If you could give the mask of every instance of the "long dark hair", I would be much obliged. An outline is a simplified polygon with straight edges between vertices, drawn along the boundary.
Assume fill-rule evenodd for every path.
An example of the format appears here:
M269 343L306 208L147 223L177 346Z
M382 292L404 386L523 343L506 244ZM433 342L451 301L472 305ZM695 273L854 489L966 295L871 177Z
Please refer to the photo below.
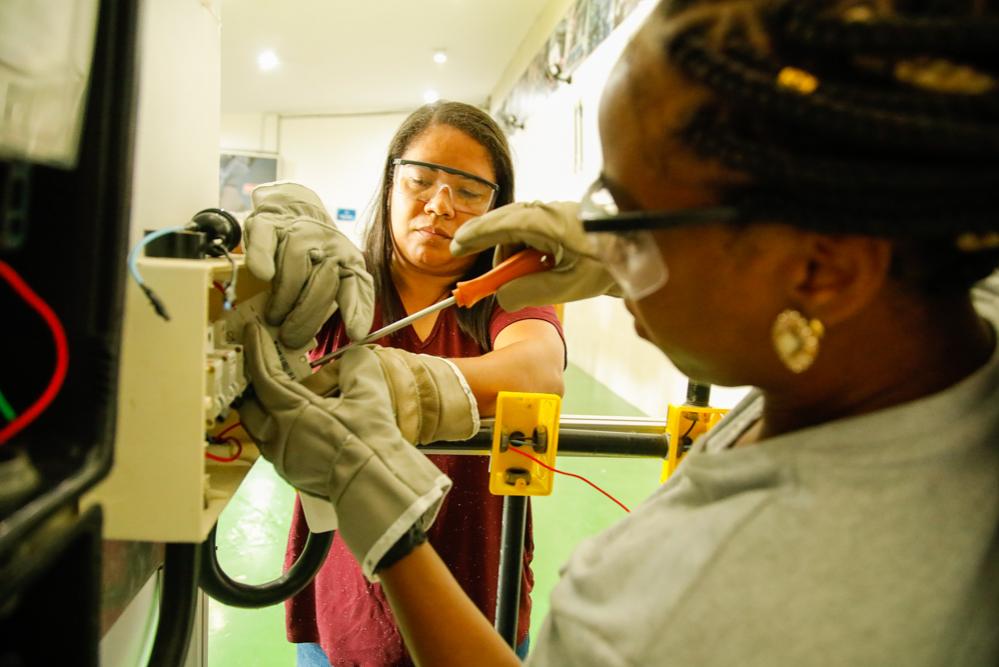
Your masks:
M384 322L396 321L405 315L393 284L390 271L393 248L389 207L392 186L393 160L402 156L411 143L431 126L445 125L460 130L474 139L486 149L490 156L499 190L496 196L494 208L510 203L514 200L514 180L512 160L508 143L501 129L485 111L468 104L450 101L439 101L418 108L404 120L390 142L379 189L369 209L363 249L368 268L373 277ZM469 309L459 308L456 312L459 326L485 350L490 350L489 321L496 302L494 297L487 297ZM492 267L492 253L481 252L461 280L465 280L480 275Z
M967 289L999 264L999 79L999 12L990 0L878 0L867 2L835 0L675 0L661 3L658 12L676 28L663 40L664 55L688 77L713 93L687 125L680 139L700 154L748 176L748 184L727 188L721 196L751 219L770 219L830 233L857 233L894 239L892 275L903 284L927 294L944 295Z

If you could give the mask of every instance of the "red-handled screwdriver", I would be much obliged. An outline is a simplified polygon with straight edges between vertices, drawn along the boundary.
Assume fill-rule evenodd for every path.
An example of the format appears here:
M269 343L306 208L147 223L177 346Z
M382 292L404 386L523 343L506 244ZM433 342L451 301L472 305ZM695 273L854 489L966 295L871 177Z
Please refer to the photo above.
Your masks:
M451 296L371 333L363 339L309 362L312 367L324 364L352 347L372 342L398 330L430 314L456 304L467 309L482 299L493 294L502 286L514 279L549 269L554 266L554 259L550 256L532 248L528 248L513 255L482 275L467 281L457 282Z

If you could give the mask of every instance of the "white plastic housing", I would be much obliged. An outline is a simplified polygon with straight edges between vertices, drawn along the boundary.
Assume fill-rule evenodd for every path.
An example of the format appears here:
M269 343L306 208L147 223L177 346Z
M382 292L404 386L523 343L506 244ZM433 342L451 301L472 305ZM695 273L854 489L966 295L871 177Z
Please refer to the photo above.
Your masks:
M228 406L244 389L242 347L226 335L222 294L212 283L224 284L231 276L231 267L226 259L185 260L143 257L137 262L143 279L163 301L171 320L160 319L134 281L128 280L122 345L114 465L109 477L83 498L83 505L102 504L105 512L104 536L109 539L169 542L202 542L260 452L237 428L233 433L243 441L242 457L231 463L214 462L206 457L206 433L217 433L222 425L238 418ZM237 304L268 287L249 274L238 255ZM226 457L229 448L217 444L208 451Z

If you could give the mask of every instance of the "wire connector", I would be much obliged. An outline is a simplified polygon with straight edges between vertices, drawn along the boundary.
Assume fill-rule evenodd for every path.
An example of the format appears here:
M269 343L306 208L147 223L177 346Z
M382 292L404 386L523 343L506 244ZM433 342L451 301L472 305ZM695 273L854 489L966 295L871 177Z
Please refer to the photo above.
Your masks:
M163 303L155 293L146 284L142 283L139 286L153 307L156 313L165 321L170 321L170 318Z

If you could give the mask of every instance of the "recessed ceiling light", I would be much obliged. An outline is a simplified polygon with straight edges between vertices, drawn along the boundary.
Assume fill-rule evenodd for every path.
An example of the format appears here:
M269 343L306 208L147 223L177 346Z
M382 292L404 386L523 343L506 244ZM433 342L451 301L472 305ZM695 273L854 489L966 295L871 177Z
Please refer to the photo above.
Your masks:
M440 98L439 94L436 90L428 89L423 94L423 98L424 102L429 104L438 101Z
M443 64L447 62L448 58L446 51L442 49L437 49L433 54L433 59L435 63L439 64Z
M259 54L257 59L258 65L261 71L269 71L273 70L279 66L280 62L276 54L273 50L268 49L263 51Z

